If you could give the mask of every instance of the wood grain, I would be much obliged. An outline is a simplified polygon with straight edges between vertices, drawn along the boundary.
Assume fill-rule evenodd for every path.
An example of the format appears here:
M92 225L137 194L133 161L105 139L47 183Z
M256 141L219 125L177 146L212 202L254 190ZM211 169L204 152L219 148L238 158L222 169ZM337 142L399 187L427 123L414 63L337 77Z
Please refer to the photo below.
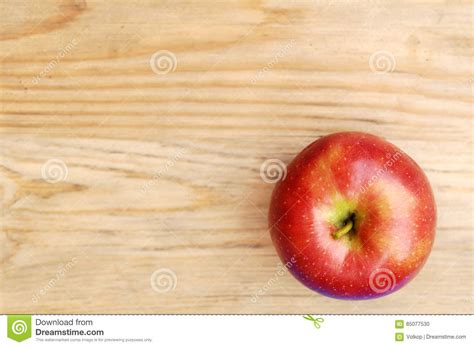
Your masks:
M80 1L0 0L1 169L2 212L0 238L0 312L79 313L473 313L473 47L473 5L471 1L221 1ZM319 136L342 130L367 131L385 137L411 155L427 173L435 192L439 213L436 243L429 261L419 276L403 290L376 301L352 302L329 299L307 290L287 273L280 275L278 261L267 230L267 206L273 186L260 178L261 163L271 158L289 162L296 153ZM176 59L174 70L156 75L149 64L154 52L168 50ZM176 277L170 291L159 293L151 287L153 272L168 268ZM64 163L58 183L45 180L45 164Z

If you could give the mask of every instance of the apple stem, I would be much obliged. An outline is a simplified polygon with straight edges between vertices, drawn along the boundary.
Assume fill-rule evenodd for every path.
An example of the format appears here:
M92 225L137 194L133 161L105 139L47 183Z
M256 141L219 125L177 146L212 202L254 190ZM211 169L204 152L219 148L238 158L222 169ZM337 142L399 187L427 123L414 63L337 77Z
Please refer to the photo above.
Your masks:
M338 239L349 232L352 228L353 227L353 223L350 219L345 226L336 231L337 232L332 233L332 236L336 239Z

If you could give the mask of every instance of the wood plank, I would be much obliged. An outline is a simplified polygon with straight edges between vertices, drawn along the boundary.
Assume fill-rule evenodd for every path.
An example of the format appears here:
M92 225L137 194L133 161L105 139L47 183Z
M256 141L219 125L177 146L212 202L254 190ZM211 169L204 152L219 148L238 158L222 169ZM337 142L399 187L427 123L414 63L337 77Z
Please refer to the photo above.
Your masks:
M52 1L24 0L17 2L0 1L0 105L1 176L2 212L0 235L0 312L86 313L473 313L473 113L473 5L471 1L298 1L98 1L86 0ZM267 208L273 186L260 179L260 167L266 159L277 158L287 163L305 146L324 134L346 130L365 131L383 136L411 155L427 173L436 195L439 213L436 243L425 269L404 289L380 300L359 302L338 301L310 292L288 274L279 275L279 262L267 230ZM153 273L161 268L173 271L171 290L160 294L151 285ZM159 51L171 51L170 72L159 75L152 70L153 55ZM50 180L65 178L51 184L41 174L49 160L52 169ZM254 297L263 288L265 294Z

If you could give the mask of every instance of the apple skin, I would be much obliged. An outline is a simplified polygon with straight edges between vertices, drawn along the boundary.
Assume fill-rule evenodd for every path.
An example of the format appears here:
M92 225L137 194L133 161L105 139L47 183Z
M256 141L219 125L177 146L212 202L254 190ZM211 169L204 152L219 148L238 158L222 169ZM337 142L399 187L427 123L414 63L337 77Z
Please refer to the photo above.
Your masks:
M269 223L272 240L283 263L292 265L287 267L293 276L309 288L329 297L352 300L370 299L387 295L401 288L416 276L428 258L434 241L436 222L436 206L432 190L425 174L413 159L392 144L374 135L357 132L341 132L322 137L305 148L288 166L286 178L278 183L274 188L269 211ZM336 236L337 231L342 231L342 235Z

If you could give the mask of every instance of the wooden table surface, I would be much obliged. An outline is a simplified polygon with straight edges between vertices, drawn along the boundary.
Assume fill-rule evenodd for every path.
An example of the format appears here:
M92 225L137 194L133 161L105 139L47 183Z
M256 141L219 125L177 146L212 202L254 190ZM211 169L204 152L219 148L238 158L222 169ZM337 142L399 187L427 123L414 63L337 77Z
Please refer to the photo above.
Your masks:
M221 1L80 1L0 0L1 176L2 212L0 238L0 312L67 313L473 313L473 50L473 5L471 1ZM365 131L385 137L413 157L427 173L436 195L439 214L436 240L431 256L419 276L401 291L379 300L355 302L330 299L309 291L282 269L267 230L267 208L273 185L260 178L261 167L269 158L288 163L303 147L322 135L344 130Z

